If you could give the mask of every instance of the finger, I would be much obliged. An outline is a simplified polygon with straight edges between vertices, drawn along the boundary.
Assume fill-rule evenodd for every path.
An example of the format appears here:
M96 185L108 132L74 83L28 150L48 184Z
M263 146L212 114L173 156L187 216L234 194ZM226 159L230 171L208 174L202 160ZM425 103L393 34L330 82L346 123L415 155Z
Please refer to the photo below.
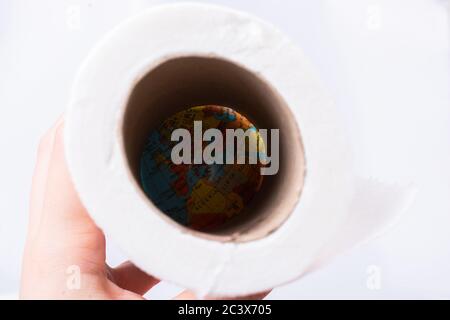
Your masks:
M173 298L175 300L196 300L197 298L197 297L192 291L188 290L185 290Z
M265 298L271 291L271 290L264 292L245 296L237 297L214 297L208 296L204 298L207 300L261 300ZM193 292L189 290L185 290L178 295L173 299L178 300L195 300L199 298L193 293Z
M103 234L96 226L87 213L82 204L73 186L65 161L63 139L63 121L60 120L43 138L40 145L37 164L34 176L31 199L29 235L27 247L32 247L35 256L39 256L40 260L47 260L50 264L54 259L62 266L75 264L80 266L83 272L104 272L105 250L105 242Z
M118 267L109 269L110 273L110 277L113 282L120 287L129 291L142 295L144 294L161 281L149 275L137 267L129 261L123 263Z
M36 234L36 230L39 230L40 213L42 210L44 203L45 187L47 180L48 172L51 160L52 148L53 142L55 138L55 131L62 121L63 117L60 117L53 127L44 134L39 143L37 154L36 164L34 170L30 200L30 212L28 230L28 236L33 238Z

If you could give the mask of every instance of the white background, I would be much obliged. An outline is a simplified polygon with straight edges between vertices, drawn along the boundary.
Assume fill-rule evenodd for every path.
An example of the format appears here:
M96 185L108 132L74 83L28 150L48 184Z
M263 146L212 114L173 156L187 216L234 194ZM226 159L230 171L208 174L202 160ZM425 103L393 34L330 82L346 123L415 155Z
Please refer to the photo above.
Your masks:
M415 201L397 225L377 240L341 256L326 267L293 283L276 289L270 294L269 298L450 298L450 100L448 0L308 0L298 1L224 0L203 2L222 4L252 13L275 24L301 46L315 66L326 87L330 91L343 115L357 153L357 170L362 175L389 181L414 182L418 190ZM21 257L26 229L29 192L38 139L65 109L71 84L78 66L93 45L112 27L125 18L153 4L174 1L50 0L0 0L0 271L0 295L14 294L18 290ZM181 289L164 282L147 296L151 298L169 298ZM112 243L108 241L108 261L114 265L126 258ZM372 266L381 274L380 288L367 285Z

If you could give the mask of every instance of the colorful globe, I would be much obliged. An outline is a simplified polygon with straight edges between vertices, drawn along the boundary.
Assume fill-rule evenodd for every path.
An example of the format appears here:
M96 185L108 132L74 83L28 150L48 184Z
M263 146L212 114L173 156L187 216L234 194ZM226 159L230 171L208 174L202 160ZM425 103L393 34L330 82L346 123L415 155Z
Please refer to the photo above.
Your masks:
M204 231L211 230L220 226L241 213L261 187L263 177L260 173L261 165L259 161L255 164L249 164L247 151L245 164L221 164L217 163L209 164L175 164L171 158L172 149L179 141L171 141L171 136L173 131L180 128L187 129L194 138L194 121L201 121L203 133L206 129L215 128L220 130L224 138L223 142L224 154L226 153L225 129L250 129L252 139L257 139L260 153L264 150L264 143L254 125L242 115L230 108L212 105L190 108L175 114L163 122L159 129L152 131L149 136L141 157L140 170L141 183L144 191L151 201L164 213L177 222L192 229ZM203 142L202 149L209 143Z

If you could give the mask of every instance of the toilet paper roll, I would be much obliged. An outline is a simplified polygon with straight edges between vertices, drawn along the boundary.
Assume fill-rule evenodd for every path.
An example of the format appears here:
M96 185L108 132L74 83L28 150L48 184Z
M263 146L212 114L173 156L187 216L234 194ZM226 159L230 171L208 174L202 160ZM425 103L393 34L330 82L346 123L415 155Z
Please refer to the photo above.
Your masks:
M98 225L118 243L136 265L154 276L193 290L201 295L238 296L264 291L296 279L324 259L344 249L330 250L330 245L342 229L348 235L352 231L344 228L347 221L366 205L371 207L371 188L360 189L352 171L352 151L342 130L342 124L331 100L321 88L305 56L290 40L273 27L255 17L222 7L192 4L176 4L156 7L126 21L110 32L92 51L79 70L71 94L65 129L66 153L69 168L76 188L85 206ZM281 149L279 177L269 177L264 196L256 201L252 218L215 234L195 232L178 225L166 217L145 196L136 179L134 165L146 132L175 111L204 102L211 103L230 102L261 125L280 128ZM382 209L385 214L377 226L404 209L408 193L398 188L389 193L391 198ZM375 231L366 227L367 232L345 243L347 248ZM355 199L363 199L365 203L355 206ZM377 194L377 204L382 200Z

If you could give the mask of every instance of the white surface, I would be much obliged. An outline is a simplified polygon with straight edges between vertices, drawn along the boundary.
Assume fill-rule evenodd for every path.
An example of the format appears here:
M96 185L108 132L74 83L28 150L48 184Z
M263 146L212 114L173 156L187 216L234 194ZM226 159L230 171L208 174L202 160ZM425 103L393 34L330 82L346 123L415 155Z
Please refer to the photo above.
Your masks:
M446 0L410 0L282 1L256 1L211 1L251 12L273 23L290 36L308 55L345 116L356 145L360 147L358 173L389 179L413 181L419 189L416 201L397 226L383 237L340 258L331 265L299 281L275 290L269 297L276 298L413 298L450 297L450 234L448 230L450 223L450 134L448 35ZM0 210L2 217L0 228L0 293L17 290L20 269L20 256L24 241L30 180L38 138L66 107L69 89L76 69L94 43L109 29L124 18L157 1L66 1L0 1L0 102L3 112L0 122L0 145L3 151L0 188ZM149 297L166 298L179 288L164 284ZM124 258L114 248L108 252L112 265ZM373 270L380 271L380 287L370 285Z

